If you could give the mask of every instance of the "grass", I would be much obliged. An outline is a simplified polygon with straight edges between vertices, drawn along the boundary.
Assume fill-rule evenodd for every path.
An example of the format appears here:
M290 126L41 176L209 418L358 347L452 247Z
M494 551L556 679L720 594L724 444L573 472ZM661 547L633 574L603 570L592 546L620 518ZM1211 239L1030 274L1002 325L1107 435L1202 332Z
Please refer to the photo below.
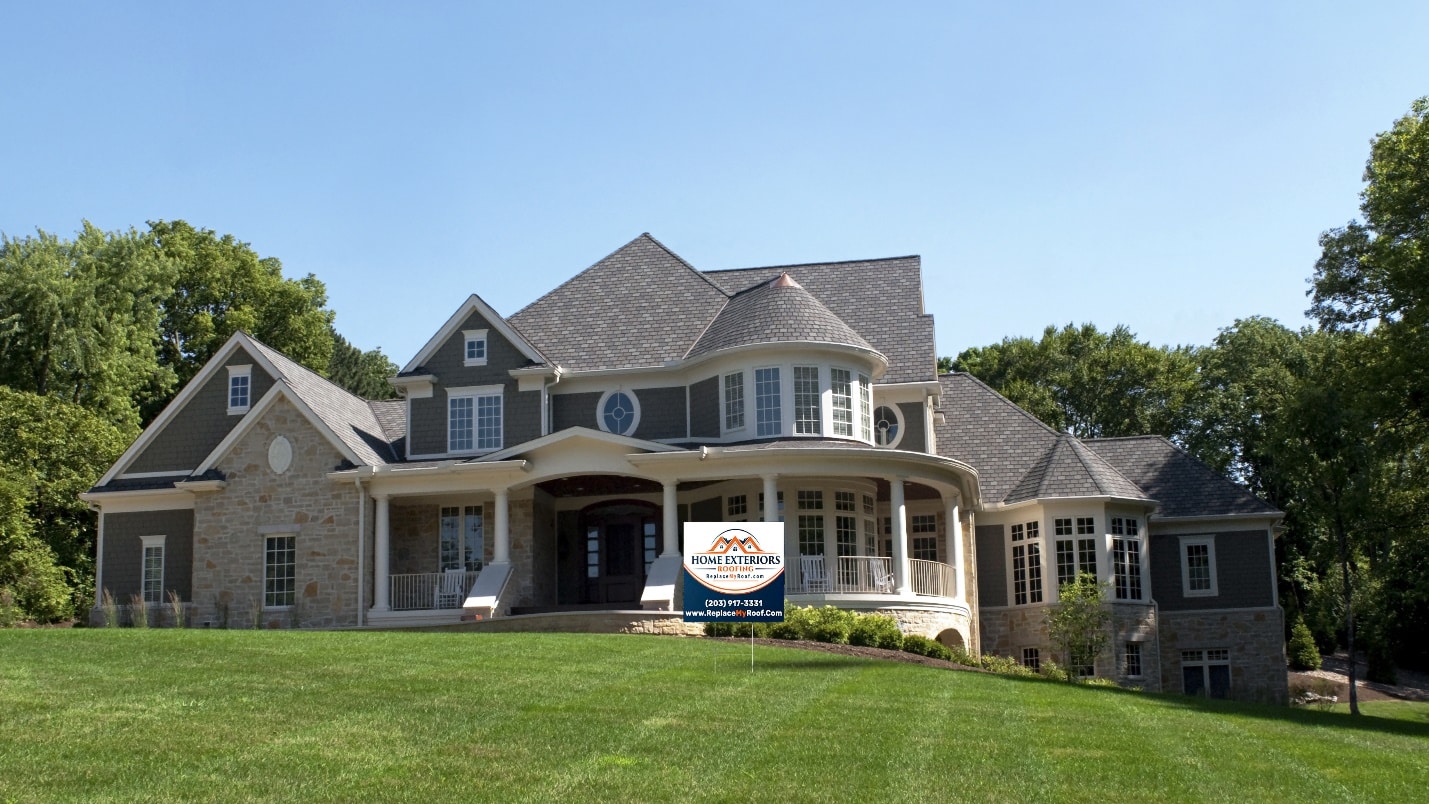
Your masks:
M755 673L748 670L748 647L734 643L633 636L75 629L0 632L0 801L109 800L704 800L735 801L1272 799L1277 800L1420 800L1429 785L1429 723L1076 687L779 648L757 648Z

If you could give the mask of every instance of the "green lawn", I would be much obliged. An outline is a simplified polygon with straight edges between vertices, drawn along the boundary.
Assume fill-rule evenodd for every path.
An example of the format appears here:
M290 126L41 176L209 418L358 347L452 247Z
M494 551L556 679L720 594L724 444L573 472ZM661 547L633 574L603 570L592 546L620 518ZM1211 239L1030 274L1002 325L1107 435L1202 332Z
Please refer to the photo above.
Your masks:
M80 630L0 631L0 801L140 799L623 801L702 799L727 801L1006 800L1422 800L1429 787L1429 723L1204 701L1004 678L780 648L758 648L752 676L747 645L626 635Z

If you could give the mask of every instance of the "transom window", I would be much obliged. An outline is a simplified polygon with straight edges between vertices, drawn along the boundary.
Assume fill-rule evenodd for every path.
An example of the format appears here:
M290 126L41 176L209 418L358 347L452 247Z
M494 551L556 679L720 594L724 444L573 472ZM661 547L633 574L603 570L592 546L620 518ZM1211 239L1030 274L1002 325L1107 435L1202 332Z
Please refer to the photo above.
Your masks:
M743 372L733 372L723 377L725 430L738 430L744 428L745 424L744 405L744 377Z
M797 493L797 505L800 510L823 510L823 492L820 490L799 490Z
M1215 568L1214 538L1209 536L1201 537L1182 537L1180 541L1182 565L1183 595L1188 596L1213 596L1217 594L1217 582Z
M795 414L794 429L795 434L816 435L821 434L821 421L819 371L818 366L794 366L794 410Z
M727 498L727 513L729 517L744 516L747 514L747 500L746 495L734 495Z
M452 452L499 450L502 444L502 385L480 387L448 389L449 437L448 450Z
M1091 535L1095 534L1095 519L1092 517L1076 517L1076 531L1077 535Z
M1015 605L1035 604L1043 601L1042 569L1040 547L1040 524L1037 520L1023 524L1015 524L1011 526L1014 597Z
M635 393L620 390L606 392L599 403L600 427L604 431L620 435L632 435L640 420L640 408Z
M294 535L270 535L265 538L264 607L291 607L295 600L296 556Z
M852 437L854 433L852 398L853 393L851 372L845 369L833 368L831 373L832 423L832 434L836 436L845 436Z
M487 348L488 342L487 337L488 329L464 330L464 366L481 366L487 364Z
M229 377L228 392L228 414L239 414L248 411L251 405L251 365L228 366Z
M841 511L857 511L857 498L854 492L848 491L835 491L835 509Z
M142 568L141 589L143 600L149 604L163 603L165 536L143 536L142 541Z
M483 508L479 506L452 507L441 507L439 561L441 571L458 570L469 572L481 571L483 564L484 532Z
M777 367L755 369L756 429L758 437L777 436L782 433L782 411L781 404L780 371Z
M1229 697L1231 675L1228 649L1182 650L1183 692L1188 695L1206 695L1210 697L1223 699Z

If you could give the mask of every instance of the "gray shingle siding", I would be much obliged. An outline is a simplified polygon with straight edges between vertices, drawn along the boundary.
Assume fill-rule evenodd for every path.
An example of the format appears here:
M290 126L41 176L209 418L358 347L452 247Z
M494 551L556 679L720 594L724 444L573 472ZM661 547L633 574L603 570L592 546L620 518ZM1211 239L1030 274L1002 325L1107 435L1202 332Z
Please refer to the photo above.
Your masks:
M248 352L239 347L220 370L215 371L184 407L154 438L124 471L138 473L193 470L203 461L244 416L228 414L228 366L251 365L250 403L254 404L270 390L274 381Z
M102 560L104 588L121 604L128 604L132 596L140 593L142 569L142 536L165 535L164 585L165 591L172 589L185 601L192 601L191 585L193 524L193 510L166 510L149 512L113 513L104 515L104 547Z
M686 386L642 389L634 391L640 405L641 413L640 421L633 436L637 438L652 440L666 438L683 438L687 436L687 424L685 403Z
M898 403L898 407L903 416L905 432L903 437L896 449L908 451L927 451L928 445L924 407L921 403Z
M595 419L595 409L601 395L598 391L585 393L559 394L551 396L553 427L553 431L557 432L572 427L584 427L598 430Z
M1274 605L1271 575L1271 557L1265 530L1214 532L1214 550L1218 594L1214 596L1185 597L1181 573L1180 536L1152 534L1150 548L1152 592L1160 607L1167 611L1267 607Z
M1004 543L1004 525L980 525L976 527L978 601L981 605L994 606L1008 606L1006 575L1006 561Z
M510 370L528 365L529 360L481 315L474 312L451 337L435 351L423 368L436 378L432 397L411 400L411 420L408 425L409 450L414 456L447 453L447 388L495 385L503 385L503 447L512 446L540 436L540 391L518 392L516 381L508 375ZM487 329L487 361L485 366L465 366L465 342L462 330Z
M719 389L720 377L716 376L694 383L689 388L690 438L719 438L721 431Z

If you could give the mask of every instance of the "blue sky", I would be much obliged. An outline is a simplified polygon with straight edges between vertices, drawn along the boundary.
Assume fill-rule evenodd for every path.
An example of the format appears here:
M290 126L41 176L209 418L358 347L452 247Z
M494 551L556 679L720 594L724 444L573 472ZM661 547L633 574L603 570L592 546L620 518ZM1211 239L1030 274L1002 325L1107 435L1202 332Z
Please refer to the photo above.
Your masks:
M4 122L0 127L0 230L13 237L44 230L71 235L85 218L108 230L177 218L241 238L296 276L312 272L326 283L339 330L361 348L379 347L402 364L471 291L508 315L645 230L701 269L922 254L926 309L936 316L940 355L1069 322L1122 323L1153 344L1206 343L1237 318L1261 313L1299 327L1321 232L1355 217L1369 140L1429 91L1429 3L1392 3L534 3L9 3L0 12Z

